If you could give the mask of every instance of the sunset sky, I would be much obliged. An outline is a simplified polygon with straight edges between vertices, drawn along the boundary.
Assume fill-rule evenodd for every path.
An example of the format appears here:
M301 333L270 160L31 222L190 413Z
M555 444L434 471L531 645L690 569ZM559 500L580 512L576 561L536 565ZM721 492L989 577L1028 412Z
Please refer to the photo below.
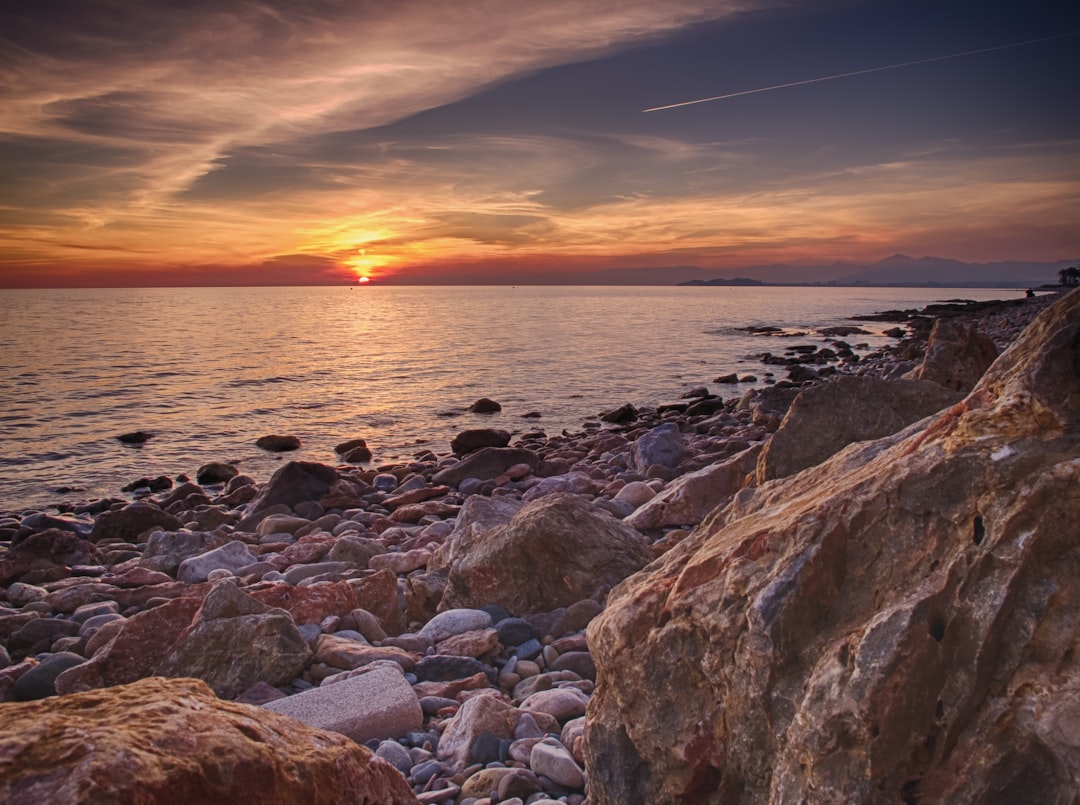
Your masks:
M730 274L753 264L875 261L897 252L980 262L1069 260L1080 256L1080 4L1031 0L971 4L929 0L469 0L244 0L51 0L3 4L0 14L0 287L148 285L319 284L367 277L386 282L520 281L591 269L694 265ZM786 84L791 86L654 112L645 109Z

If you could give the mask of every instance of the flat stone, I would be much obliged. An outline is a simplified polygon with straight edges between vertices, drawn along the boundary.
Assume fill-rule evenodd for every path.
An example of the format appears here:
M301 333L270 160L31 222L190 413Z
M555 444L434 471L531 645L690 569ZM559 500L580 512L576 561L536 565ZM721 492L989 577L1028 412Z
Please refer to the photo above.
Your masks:
M373 739L395 738L422 727L423 718L419 700L396 663L378 663L367 667L363 672L334 684L311 689L264 705L265 709L291 716L311 727L341 733L360 743Z

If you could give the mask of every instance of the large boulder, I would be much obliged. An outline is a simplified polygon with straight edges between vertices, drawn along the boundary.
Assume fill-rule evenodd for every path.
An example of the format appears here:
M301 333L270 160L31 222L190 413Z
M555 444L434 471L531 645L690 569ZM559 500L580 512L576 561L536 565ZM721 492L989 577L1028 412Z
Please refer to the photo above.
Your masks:
M73 531L50 528L33 534L14 544L0 559L0 585L6 585L33 572L33 582L53 581L69 576L69 566L96 563L101 557L94 544L82 539Z
M217 582L206 597L191 626L181 634L157 669L156 674L173 677L194 677L204 680L221 698L234 698L257 681L273 685L290 682L300 674L311 657L311 649L286 611L265 606L241 590L230 579Z
M497 604L515 615L534 612L545 612L588 598L601 597L614 585L643 566L652 558L648 544L637 531L590 505L584 498L566 493L556 493L527 504L505 525L497 526L468 541L456 542L451 552L448 582L439 610Z
M812 469L739 494L730 506L711 515L685 541L611 592L606 610L589 625L588 637L597 669L597 689L589 705L585 741L592 803L794 802L809 794L819 802L1073 802L1080 773L1075 724L1080 723L1080 606L1080 494L1080 294L1070 294L1046 310L960 404L891 436L848 449Z
M141 536L152 529L158 528L167 531L174 531L181 528L182 524L177 518L150 503L141 501L132 503L120 509L105 512L96 519L89 538L93 543L108 539L123 542L138 542Z
M933 325L922 364L908 374L911 378L932 381L953 390L966 393L972 389L998 355L997 348L990 337L973 326L957 318L938 318Z
M291 508L304 501L320 500L340 477L334 468L315 462L294 461L286 464L277 470L248 505L246 512L248 518L276 504L282 504Z
M229 541L227 537L215 532L193 531L165 531L153 533L147 542L147 546L139 560L140 567L175 575L180 565L188 558L200 555L224 545Z
M730 458L678 478L660 493L652 497L623 520L640 531L647 531L665 526L698 524L715 508L728 502L746 484L748 477L754 473L762 445L755 445Z
M669 422L658 426L644 433L635 441L630 456L630 465L642 472L655 464L674 470L685 453L685 443L677 424Z
M853 442L876 439L895 433L916 421L955 404L964 395L931 381L911 380L888 381L868 376L843 376L804 389L795 399L776 432L765 447L757 466L758 483L789 475L819 463Z
M401 804L418 802L400 773L365 748L344 737L305 726L291 718L248 705L219 701L204 683L193 679L171 680L152 678L128 685L23 704L0 704L4 730L0 738L0 800L13 803L53 802L62 803L116 802L167 805L174 803L257 802L267 805L330 805L343 802Z
M500 429L482 428L484 429L471 429L460 432L451 442L451 450L458 455L464 455L485 447L493 447L500 448L505 447L510 443L511 435L508 431Z

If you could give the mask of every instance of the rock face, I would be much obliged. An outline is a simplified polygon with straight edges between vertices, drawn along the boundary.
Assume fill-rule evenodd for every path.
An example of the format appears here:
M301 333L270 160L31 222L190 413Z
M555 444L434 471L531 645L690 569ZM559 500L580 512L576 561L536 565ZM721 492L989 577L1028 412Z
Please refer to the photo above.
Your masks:
M686 540L612 592L607 609L587 630L599 682L588 711L585 751L592 803L795 803L808 795L821 802L1074 802L1080 771L1076 724L1080 723L1080 661L1076 647L1080 626L1080 539L1073 525L1080 515L1080 293L1069 294L1042 313L960 404L897 434L842 452L816 468L742 493L726 509L715 512Z
M497 604L516 615L532 612L544 612L601 594L652 559L648 544L638 532L593 507L580 496L556 492L525 506L506 524L473 536L472 540L456 542L452 550L447 588L440 604L440 610Z
M129 685L24 704L0 704L5 731L0 738L0 800L7 802L125 802L152 805L183 802L250 802L310 805L338 803L417 803L416 798L399 772L347 738L307 727L293 719L251 706L219 701L205 684L193 679L169 680L152 678Z
M827 382L804 389L794 401L775 434L765 447L758 464L758 483L784 477L818 464L851 443L879 438L895 433L910 424L958 402L962 395L934 382L914 380L887 381L868 376L837 376Z

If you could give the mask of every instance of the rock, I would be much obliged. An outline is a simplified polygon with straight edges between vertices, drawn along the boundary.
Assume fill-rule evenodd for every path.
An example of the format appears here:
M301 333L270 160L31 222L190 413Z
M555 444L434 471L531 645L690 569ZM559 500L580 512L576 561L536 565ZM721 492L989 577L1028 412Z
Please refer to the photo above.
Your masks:
M530 757L530 766L535 773L548 778L557 784L572 789L578 789L584 786L585 781L583 772L567 749L558 741L552 738L545 738L534 745Z
M481 398L470 406L469 411L475 413L496 413L502 411L501 404L487 398Z
M361 569L366 568L372 557L386 552L386 547L376 540L359 536L347 535L336 540L327 555L328 561L343 561Z
M122 443L128 445L141 445L153 437L153 434L141 431L122 433L115 438Z
M191 557L200 555L228 543L228 538L214 532L165 531L152 534L139 562L141 567L153 571L162 572L175 575L181 563Z
M438 643L436 647L437 653L441 655L450 655L479 658L494 652L499 646L498 635L494 628L471 631L450 637Z
M527 464L534 471L540 462L539 456L533 451L522 448L508 448L485 447L471 453L460 461L435 473L431 483L450 486L455 488L466 478L475 478L483 480L493 480L517 464Z
M749 410L752 415L754 424L764 427L767 431L772 432L776 430L796 397L801 391L800 387L782 386L772 386L764 388L748 390L740 399L736 407L737 410Z
M256 440L255 445L259 448L271 452L284 452L296 450L301 447L301 442L299 438L293 435L282 435L275 434L263 436Z
M210 485L226 483L239 475L239 471L234 465L223 462L210 462L199 467L196 473L196 480L199 485Z
M360 448L367 448L368 446L366 440L362 438L354 438L341 443L335 446L334 451L339 455L343 455Z
M264 705L264 709L290 716L314 728L340 733L360 743L373 739L382 739L399 737L422 727L422 713L417 696L405 678L400 667L394 663L380 662L366 667L347 679L308 690Z
M131 482L122 487L120 491L129 492L134 492L138 490L147 490L150 492L160 492L171 488L173 484L172 479L165 475L154 478L144 477Z
M626 485L615 494L614 499L621 502L624 502L637 508L643 505L656 496L657 492L647 484L641 481L632 481Z
M387 763L373 759L370 751L345 738L306 727L289 718L250 706L219 701L204 683L194 680L147 679L134 684L24 704L0 704L5 731L1 739L0 800L11 802L136 802L151 805L203 802L259 802L268 805L329 805L343 802L416 803L416 799L400 774Z
M588 494L594 492L594 481L587 473L575 471L566 474L554 476L542 479L523 494L522 498L523 502L530 502L557 492L579 494Z
M499 429L473 429L460 432L451 442L451 450L458 455L464 455L484 447L504 448L509 444L511 435L508 431Z
M1076 533L1063 525L1080 521L1080 373L1080 294L1071 293L1045 310L958 405L893 435L845 450L813 468L744 493L708 518L682 543L616 589L587 633L599 674L587 717L585 748L592 803L773 802L812 793L821 802L1070 802L1080 768L1073 725L1080 719L1080 668L1073 657L1080 623Z
M497 604L513 614L548 611L591 597L602 596L607 590L651 560L651 552L641 534L604 513L599 513L580 497L558 492L526 505L506 524L489 530L471 540L456 540L452 546L447 587L440 605L441 610Z
M62 672L86 662L86 658L71 652L60 652L49 655L36 666L19 677L12 689L15 699L22 701L38 700L56 695L55 680Z
M306 518L284 513L280 514L272 514L264 518L255 529L255 533L260 536L266 536L270 534L283 533L293 535L302 528L311 525L311 521Z
M104 512L96 520L89 538L94 543L107 539L122 542L138 542L140 537L151 529L158 528L165 531L174 531L180 529L183 524L176 518L147 502L134 502L118 510Z
M937 318L929 338L922 364L910 373L910 378L932 381L955 391L966 393L972 389L997 356L997 349L990 337L956 318Z
M638 418L638 410L631 404L627 403L615 409L600 414L600 419L605 422L613 424L619 424L633 422Z
M387 633L395 635L403 631L403 617L397 600L397 577L386 569L361 578L309 586L294 586L282 583L253 591L252 596L266 606L285 609L297 624L320 623L328 616L345 614L359 608L367 610L374 615Z
M238 569L255 563L259 559L248 548L246 544L237 539L210 551L184 560L177 569L177 580L191 584L204 582L213 570L223 569L233 573Z
M446 725L438 744L437 757L456 771L460 771L473 762L472 748L480 735L487 735L499 740L513 740L517 713L513 707L493 693L474 696L465 701L454 716Z
M711 510L726 503L753 477L761 450L761 445L755 445L726 460L680 477L624 519L626 523L643 531L671 525L688 525L700 523Z
M33 573L39 581L53 581L70 575L68 568L73 565L82 565L94 563L100 560L101 554L92 542L82 539L72 531L50 528L33 534L18 542L14 542L0 560L0 585L8 585L13 581Z
M291 681L303 670L311 656L311 650L286 611L267 607L245 593L228 579L215 584L206 597L192 625L180 635L156 670L160 676L187 676L202 679L222 698L234 698L257 681L276 685Z
M358 446L348 451L342 455L342 460L347 463L354 464L362 464L371 461L373 457L373 452L366 446Z
M286 464L277 470L247 507L247 515L250 517L274 505L283 504L290 508L304 501L317 500L326 495L330 488L338 479L337 471L333 468L318 463L294 461ZM236 528L243 530L240 523Z
M677 424L669 422L650 430L636 440L631 453L631 466L641 472L654 465L660 465L671 469L675 468L685 452L685 444Z
M450 536L436 551L428 565L429 570L440 570L448 567L451 553L469 551L470 545L482 534L498 525L506 524L525 505L520 501L509 498L489 498L478 495L468 497L458 513L454 529Z
M375 662L388 661L395 662L405 671L412 669L420 656L392 647L373 647L359 641L327 634L322 634L315 641L314 660L344 670L353 670Z
M532 714L545 713L562 722L585 715L589 699L585 694L574 688L558 688L539 691L528 696L520 705L521 710Z
M837 376L826 382L804 389L795 399L776 432L765 447L758 462L757 479L759 484L775 478L787 476L819 463L851 443L876 439L896 432L916 421L950 406L961 400L961 395L931 381L905 380L887 381L869 376Z

